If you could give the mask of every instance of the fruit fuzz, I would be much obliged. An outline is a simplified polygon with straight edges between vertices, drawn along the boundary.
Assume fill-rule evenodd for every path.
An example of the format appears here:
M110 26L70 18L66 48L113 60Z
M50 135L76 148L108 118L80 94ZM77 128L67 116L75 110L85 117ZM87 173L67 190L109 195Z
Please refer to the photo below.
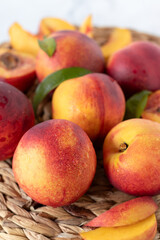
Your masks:
M139 91L143 90L147 90L154 91L160 89L160 73L159 69L160 63L160 47L153 43L145 41L139 41L131 44L127 47L114 53L111 57L107 66L107 71L109 75L115 79L119 83L123 90L126 96L128 97Z
M6 83L2 82L0 82L0 160L4 160L8 158L12 157L16 147L17 147L18 143L25 132L34 125L34 115L32 106L30 102L24 94L14 87Z
M160 150L160 124L149 120L141 119L129 119L131 120L124 121L115 126L108 134L105 139L103 147L103 154L104 168L107 176L113 186L122 191L136 196L153 195L160 193L160 166L159 162Z
M39 203L55 207L67 205L79 199L88 189L93 179L96 168L96 155L92 144L86 133L77 125L71 122L64 120L48 120L33 127L22 137L14 154L13 161L13 170L16 180L22 189L33 199Z
M60 84L53 94L52 101L52 117L55 119L64 119L69 120L79 125L88 135L92 141L96 141L95 140L103 142L104 138L111 128L117 124L122 121L124 115L125 109L125 100L124 95L119 85L110 77L105 74L99 73L93 73L77 78L68 80Z
M92 39L81 33L77 31L59 31L50 35L50 39L52 36L56 42L56 50L52 57L50 57L42 50L39 51L36 61L36 70L37 76L40 82L49 74L61 69L71 67L80 67L85 68L94 72L104 72L105 66L104 58L102 54L101 50L97 43Z

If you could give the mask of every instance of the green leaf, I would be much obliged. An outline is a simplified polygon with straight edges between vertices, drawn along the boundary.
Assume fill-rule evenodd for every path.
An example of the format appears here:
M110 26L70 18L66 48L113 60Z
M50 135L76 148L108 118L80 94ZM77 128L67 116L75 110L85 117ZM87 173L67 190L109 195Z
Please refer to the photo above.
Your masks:
M77 67L73 67L69 68L65 68L55 72L47 76L38 86L35 92L34 98L33 101L33 107L36 114L36 110L39 104L47 95L50 92L55 88L61 83L66 80L83 76L84 75L91 73L91 71L83 68Z
M141 115L147 103L148 97L151 93L150 91L144 90L140 92L136 94L135 94L128 99L126 103L126 110L124 119L137 118L141 117Z
M42 40L38 40L38 43L41 49L45 52L46 52L46 53L49 57L53 56L54 51L55 53L56 47L56 41L52 38L46 38L46 37Z

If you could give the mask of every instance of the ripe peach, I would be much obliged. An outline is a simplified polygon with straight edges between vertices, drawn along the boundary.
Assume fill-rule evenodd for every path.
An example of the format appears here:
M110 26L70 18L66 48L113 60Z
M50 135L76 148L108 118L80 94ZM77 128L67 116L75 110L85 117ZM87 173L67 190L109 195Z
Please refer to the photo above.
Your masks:
M20 139L25 132L34 125L34 115L31 103L29 101L24 94L14 87L6 83L2 82L0 82L0 160L4 160L7 158L12 157L15 149Z
M48 120L33 127L22 137L15 152L13 159L13 172L18 183L27 194L36 201L42 204L50 205L54 207L66 205L75 201L85 193L89 187L95 174L96 166L96 155L92 144L86 133L77 125L71 122L64 120Z
M105 74L97 73L93 73L75 79L71 79L64 82L59 85L55 91L52 98L52 117L55 119L66 119L71 121L79 125L88 135L92 140L100 139L104 139L108 131L114 126L120 122L123 118L125 110L125 101L123 93L117 82Z
M0 48L0 81L3 81L8 83L12 85L22 91L25 91L29 89L34 82L36 78L35 67L35 59L31 56L27 54L17 52L14 50Z
M142 118L147 119L158 122L160 123L160 90L156 90L158 91L153 92L148 98L147 104L142 114Z
M110 59L108 64L107 69L108 74L116 80L120 85L124 91L127 97L131 95L142 90L149 90L154 91L160 89L160 73L159 69L160 63L160 47L153 43L145 41L140 41L131 44L127 47L113 54Z
M10 41L13 48L17 51L30 54L35 57L37 54L39 50L38 40L39 36L41 39L41 36L37 35L37 36L30 33L23 29L20 24L16 23L12 24L9 30Z
M151 197L145 196L146 197L141 197L130 200L115 206L109 210L101 214L86 224L85 225L85 226L92 227L117 227L129 225L134 224L147 218L153 214L155 213L158 208L157 204L155 202Z
M156 219L155 214L154 214L149 217L135 224L130 225L126 226L116 227L103 227L92 230L88 232L84 232L80 233L81 237L85 240L153 240L156 234L157 230L157 223Z
M56 32L49 36L54 38L56 42L56 50L52 57L50 57L42 50L39 51L36 61L36 70L38 78L40 82L48 75L53 72L54 72L63 68L72 67L82 67L90 70L94 72L103 72L104 70L104 58L103 56L100 48L94 40L81 33L77 31L69 31L65 30L67 31L60 31Z
M160 166L159 162L160 150L160 124L149 120L141 119L129 119L131 120L124 121L115 126L108 134L105 139L103 149L104 167L109 180L115 187L127 193L134 195L142 195L140 196L148 195L152 195L160 193Z

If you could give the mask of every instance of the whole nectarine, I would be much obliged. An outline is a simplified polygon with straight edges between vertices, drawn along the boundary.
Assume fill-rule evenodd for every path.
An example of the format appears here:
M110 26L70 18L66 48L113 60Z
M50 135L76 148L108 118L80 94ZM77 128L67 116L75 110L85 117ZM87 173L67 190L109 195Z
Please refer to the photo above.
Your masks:
M52 117L55 119L66 119L71 121L79 125L88 135L93 141L99 139L104 139L108 131L114 126L120 122L123 118L125 110L125 102L124 95L119 85L110 77L105 74L99 73L92 73L75 79L71 79L61 83L55 91L52 98Z
M54 207L66 205L75 201L79 198L86 192L90 185L94 176L96 167L96 155L92 144L86 133L77 125L71 122L64 120L48 120L33 127L22 137L15 152L13 159L13 171L16 179L22 189L32 198L38 202L46 205L50 205Z
M82 67L90 70L94 72L103 72L104 70L104 58L103 56L100 48L94 40L81 33L77 31L59 31L50 35L50 37L54 38L56 42L56 50L53 55L54 56L50 57L42 50L39 51L36 61L36 71L39 81L42 81L45 77L51 73L61 69L63 68L72 67Z
M14 87L6 83L2 82L0 82L0 160L4 160L7 158L12 157L15 149L20 139L26 131L34 125L34 115L32 105L24 94Z
M149 90L154 91L160 89L160 73L159 69L160 63L160 47L153 43L145 41L139 41L131 44L127 47L114 53L111 57L107 66L107 70L108 74L116 80L120 85L124 91L127 97L133 94L142 90Z
M108 178L112 184L114 186L124 192L134 195L154 195L160 193L160 166L159 162L160 156L160 124L149 120L141 119L131 119L122 122L115 126L108 134L105 139L103 149L104 167Z

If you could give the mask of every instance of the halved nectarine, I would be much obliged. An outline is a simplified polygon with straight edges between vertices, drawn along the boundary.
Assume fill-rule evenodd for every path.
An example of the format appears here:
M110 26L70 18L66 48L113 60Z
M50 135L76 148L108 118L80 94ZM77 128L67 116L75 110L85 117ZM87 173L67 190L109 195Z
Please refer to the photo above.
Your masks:
M31 56L27 54L21 53L18 52L12 49L0 48L0 81L3 81L8 83L12 85L22 91L25 91L29 89L33 83L36 77L35 70L35 59Z

